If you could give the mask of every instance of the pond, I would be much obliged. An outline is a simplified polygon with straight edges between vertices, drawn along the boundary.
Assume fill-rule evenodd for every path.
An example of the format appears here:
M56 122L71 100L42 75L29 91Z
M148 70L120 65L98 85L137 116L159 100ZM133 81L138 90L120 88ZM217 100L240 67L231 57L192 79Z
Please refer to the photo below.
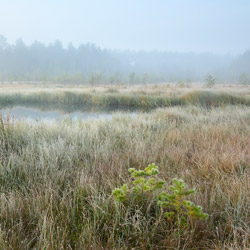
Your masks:
M50 122L57 121L62 119L69 118L73 120L73 121L91 119L96 119L103 118L110 119L116 110L88 109L77 110L65 108L57 109L49 108L51 109L40 107L30 107L16 106L8 107L0 108L0 114L5 118L9 116L12 120L12 116L16 120L25 120L29 122L43 121Z

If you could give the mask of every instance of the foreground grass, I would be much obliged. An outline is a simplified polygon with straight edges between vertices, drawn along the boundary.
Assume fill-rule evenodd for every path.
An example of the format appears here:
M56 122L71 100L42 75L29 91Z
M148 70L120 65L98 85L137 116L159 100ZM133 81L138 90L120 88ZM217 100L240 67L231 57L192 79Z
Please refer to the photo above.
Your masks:
M1 160L0 173L0 198L1 210L0 223L1 227L0 236L1 249L151 249L250 249L250 201L249 197L250 179L250 108L242 106L231 106L208 109L192 106L160 109L134 117L124 114L114 116L112 120L92 120L74 123L69 120L55 124L29 124L21 122L5 121L0 126L0 156ZM193 224L181 233L163 218L157 219L152 212L142 212L140 208L128 210L117 204L111 194L113 189L128 181L128 167L142 169L152 161L161 167L161 178L168 182L175 177L181 178L191 187L196 187L197 192L193 198L194 202L201 205L210 216L208 220Z

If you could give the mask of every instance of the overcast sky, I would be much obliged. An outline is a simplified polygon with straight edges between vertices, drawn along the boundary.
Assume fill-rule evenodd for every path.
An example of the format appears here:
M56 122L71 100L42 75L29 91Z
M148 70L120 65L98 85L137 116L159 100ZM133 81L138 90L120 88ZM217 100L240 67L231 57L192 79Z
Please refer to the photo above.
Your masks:
M16 39L21 37L28 44L36 40L48 43L59 39L65 44L72 42L76 46L82 43L94 43L103 48L141 50L154 50L180 52L191 52L240 53L250 48L250 0L0 0L0 34L4 35L10 43L14 43Z

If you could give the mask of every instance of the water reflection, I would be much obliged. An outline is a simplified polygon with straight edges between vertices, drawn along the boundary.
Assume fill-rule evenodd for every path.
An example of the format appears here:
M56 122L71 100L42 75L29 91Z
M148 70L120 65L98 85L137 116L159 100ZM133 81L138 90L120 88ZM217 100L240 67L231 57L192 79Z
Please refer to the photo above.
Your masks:
M98 108L92 109L94 108L77 109L66 107L51 107L42 105L44 106L36 107L13 106L0 108L0 112L4 118L8 116L12 117L16 120L25 120L29 122L36 121L56 121L61 119L68 118L72 119L73 121L77 121L79 118L84 120L92 118L105 118L110 119L115 111L119 111L116 109L104 109Z

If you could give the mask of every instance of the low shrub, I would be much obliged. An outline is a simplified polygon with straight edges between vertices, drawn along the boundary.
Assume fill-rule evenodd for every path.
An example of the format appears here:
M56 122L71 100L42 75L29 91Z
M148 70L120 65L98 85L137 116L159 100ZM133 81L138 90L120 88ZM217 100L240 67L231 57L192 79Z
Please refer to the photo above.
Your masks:
M168 221L172 221L178 228L187 227L192 221L202 219L207 219L209 215L202 211L202 207L186 199L185 198L196 192L194 189L188 189L186 185L183 180L179 179L173 179L173 185L170 186L170 192L165 191L159 192L160 189L161 191L166 183L164 180L158 180L152 176L159 174L159 168L154 163L149 165L143 170L135 170L133 167L128 170L131 174L131 178L129 183L123 185L122 187L114 189L112 193L116 201L121 202L128 207L132 204L136 205L138 207L142 207L146 204L151 204L151 206L157 204L164 216Z

